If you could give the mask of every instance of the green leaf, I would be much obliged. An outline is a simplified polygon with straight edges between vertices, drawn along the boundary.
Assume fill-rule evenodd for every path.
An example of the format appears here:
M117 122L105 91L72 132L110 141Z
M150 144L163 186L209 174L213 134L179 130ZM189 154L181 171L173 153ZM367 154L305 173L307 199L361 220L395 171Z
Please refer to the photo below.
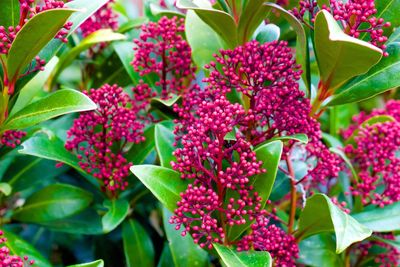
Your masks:
M3 27L8 28L10 26L14 26L18 25L20 17L20 5L18 0L2 0L0 4L0 25L5 26Z
M328 104L330 106L338 105L348 103L358 102L372 97L394 88L400 86L400 43L393 43L388 46L386 50L389 54L388 58L383 56L382 60L365 74L357 77L338 90Z
M117 54L124 68L128 74L134 84L138 84L141 79L142 79L138 73L134 71L133 67L132 67L131 63L134 57L135 51L133 50L134 46L135 46L133 42L123 41L119 41L121 42L116 42L112 44L114 50ZM143 77L145 81L146 82L147 82L145 77Z
M116 228L126 217L128 215L129 209L129 202L124 199L120 199L116 200L112 200L106 200L104 201L104 205L108 210L108 211L102 218L103 231L106 233L110 232Z
M308 141L308 136L305 134L293 134L295 135L285 136L275 137L267 141L268 142L279 140L282 141L289 141L291 140L299 142L305 144L307 144L309 140Z
M161 203L173 213L176 208L177 202L181 200L180 193L185 191L189 183L188 179L181 179L179 173L170 169L163 167L152 165L137 165L130 168L131 172L146 186Z
M238 31L238 35L239 41L242 45L246 42L250 41L253 34L259 26L265 19L266 15L268 12L269 8L263 5L264 1L244 1L243 13L239 16Z
M62 115L70 113L92 110L97 108L96 104L90 100L90 98L83 94L77 91L68 89L64 89L51 94L27 106L8 118L4 124L0 129L0 131L25 128L53 118Z
M256 40L260 43L262 44L265 43L279 40L280 34L280 28L277 26L273 24L267 24L260 30L256 36Z
M154 98L151 99L151 103L152 105L156 105L160 104L165 106L167 107L171 107L182 97L178 95L176 95L168 99Z
M124 249L125 256L128 267L139 266L154 266L154 261L155 253L153 245L151 240L145 229L135 220L129 220L124 223L122 232Z
M265 251L257 251L241 252L237 252L220 244L214 243L213 245L225 266L230 267L272 267L272 261L271 257L269 253Z
M16 81L20 73L24 72L24 69L38 54L56 35L66 22L72 13L77 10L63 8L61 9L53 9L41 12L32 17L21 29L16 36L9 51L7 59L7 72L8 76L11 81Z
M174 266L174 262L172 258L171 252L168 244L164 244L164 245L160 259L157 265L157 267L169 267Z
M126 39L126 36L122 34L113 32L111 29L101 29L94 32L89 35L85 38L76 46L72 49L66 53L62 54L57 65L48 80L49 88L53 88L56 81L61 72L73 62L76 57L84 51L92 47L97 44L115 41L122 40Z
M366 73L372 66L379 62L382 56L382 50L368 43L345 34L330 13L326 10L322 10L317 14L315 22L315 47L322 84L326 90L334 91L351 78L358 75Z
M400 201L391 205L388 205L382 208L377 207L377 208L352 215L357 221L369 228L375 232L387 232L396 231L400 230Z
M342 149L334 148L336 147L331 147L329 150L329 151L334 153L341 157L342 159L346 164L350 170L353 176L356 181L360 181L360 179L357 172L352 164L350 160L347 156L343 151Z
M261 204L263 209L271 193L274 184L278 169L279 163L281 159L281 155L283 150L283 143L280 141L274 141L263 145L259 147L254 150L256 154L258 160L263 161L262 168L266 169L266 173L259 174L255 176L252 182L253 187L255 192L257 192L262 199ZM245 230L249 228L252 222L248 221L247 223L228 228L228 235L230 240L234 240L238 238Z
M185 26L185 34L188 42L192 50L192 56L193 60L199 68L203 68L207 64L208 64L215 59L213 55L218 53L219 49L224 49L225 45L219 35L214 32L210 26L205 23L194 11L190 10L186 13Z
M160 160L161 166L169 168L171 168L171 164L170 163L175 160L175 156L173 154L175 147L172 145L175 141L175 136L171 127L167 127L161 124L156 124L155 127L155 139L156 149Z
M179 267L194 266L202 267L209 266L208 253L195 244L191 236L188 234L184 236L181 235L181 231L176 231L175 226L169 223L169 218L173 215L163 206L163 223L165 232L168 240L169 246L175 267Z
M24 86L19 92L18 98L11 111L9 116L13 116L14 114L22 109L33 101L35 97L37 97L43 90L45 84L48 78L58 62L58 58L54 57L51 61L46 64L44 71L41 71Z
M334 232L336 237L336 253L342 253L347 247L356 242L362 241L371 235L372 231L359 223L352 217L341 210L324 194L315 194L308 199L299 219L298 228L296 232L296 237L300 240L313 235L326 232Z
M55 184L46 187L35 193L28 198L22 208L15 211L12 217L18 221L36 223L48 222L54 220L65 218L78 213L88 207L91 202L93 197L91 193L77 187L65 184Z
M155 142L154 135L155 129L154 131L155 126L153 125L149 127L144 131L144 133L145 141L138 144L133 144L129 151L126 155L125 158L129 161L127 162L131 162L135 165L143 164L148 156L155 150Z
M161 18L161 17L165 16L169 18L176 17L181 18L185 18L185 16L184 14L173 10L162 8L158 5L153 3L150 3L149 6L151 12L153 16L157 19Z
M5 194L3 195L8 196L10 195L12 191L12 187L7 183L0 183L0 193Z
M202 0L194 2L190 0L178 0L176 5L178 8L194 10L198 16L214 30L226 43L230 48L235 48L238 44L238 37L236 23L231 15L221 10L213 9L211 5L208 1Z
M386 45L389 45L395 42L400 42L400 28L396 28L395 30L390 36L387 42L386 41Z
M27 256L30 260L34 260L36 266L45 267L52 267L52 266L46 258L29 243L26 241L22 239L15 234L10 232L3 229L0 229L4 232L4 236L7 238L7 242L5 244L9 249L11 254L13 255L22 256Z
M94 262L80 264L70 265L67 267L104 267L104 261L102 260L98 260L96 261L92 261Z
M148 20L150 20L146 17L138 17L128 21L121 25L120 26L117 32L120 33L125 33L136 28L140 28L143 24L148 23Z
M334 239L333 235L327 234L313 236L301 241L299 244L300 253L298 262L308 266L315 267L322 267L320 266L329 267L344 267L344 263L340 255L336 254L335 250Z

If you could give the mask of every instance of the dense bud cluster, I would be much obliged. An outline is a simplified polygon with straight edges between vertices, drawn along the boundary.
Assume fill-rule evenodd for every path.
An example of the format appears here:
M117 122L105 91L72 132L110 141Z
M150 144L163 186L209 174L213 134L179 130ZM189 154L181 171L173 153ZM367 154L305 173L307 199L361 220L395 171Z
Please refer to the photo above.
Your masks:
M216 57L217 63L223 67L219 68L214 62L207 66L211 72L210 77L204 80L210 84L208 90L213 94L227 95L231 93L233 89L243 94L248 103L246 114L239 123L239 130L247 136L251 144L255 146L274 137L285 136L302 133L307 135L310 140L309 144L305 147L306 151L304 160L309 164L310 168L308 175L309 179L304 179L305 184L327 183L327 179L338 176L339 160L337 156L331 153L321 141L321 130L318 122L309 115L311 109L310 102L299 88L298 82L301 73L286 42L274 42L262 44L253 41L232 50L221 51L221 56ZM285 151L289 151L294 142L290 142L290 146Z
M20 15L21 13L19 24L15 26L13 25L6 25L0 26L0 54L7 54L17 34L29 19L31 19L35 15L41 12L48 10L60 8L64 7L64 1L44 0L42 4L36 4L34 0L19 0L20 4ZM66 43L67 41L66 36L68 32L72 26L72 22L67 22L63 27L57 34L55 38L60 40Z
M164 99L168 98L173 94L184 94L194 78L195 67L193 66L191 58L191 48L181 35L184 33L184 20L176 18L169 19L163 16L157 23L152 22L142 26L142 31L138 39L134 40L136 47L134 48L136 52L132 64L135 70L142 76L152 74L157 75L158 79L155 84L157 88L156 91L159 96Z
M116 86L105 85L98 89L92 89L86 93L98 106L98 110L85 112L80 114L79 118L75 120L73 126L68 132L68 140L65 146L68 150L74 150L79 153L80 167L97 178L102 180L104 188L110 191L123 190L127 185L126 177L129 175L129 168L131 165L124 157L127 145L144 141L143 132L144 125L139 118L141 110L129 96L123 89Z
M3 145L11 148L15 148L17 146L21 144L21 139L26 136L26 133L22 131L8 130L9 131L5 131L0 137L0 147Z
M29 260L27 256L21 257L17 255L10 255L10 249L5 246L4 246L7 241L7 239L2 235L4 234L0 229L0 267L22 267L31 266L34 264L34 260Z
M377 18L374 16L377 12L374 0L351 0L347 1L339 0L330 0L330 6L323 5L322 8L330 12L346 33L356 38L363 38L366 34L370 43L384 50L387 47L384 45L388 38L384 34L383 28L390 27L390 23L386 21L386 24L382 18ZM301 0L299 8L293 9L293 14L306 23L305 15L308 13L313 23L316 15L319 10L318 5L316 0Z
M400 158L398 155L400 148L400 119L400 101L396 101L392 100L387 103L385 109L379 109L375 110L369 115L362 113L354 118L357 127L352 127L344 133L345 137L349 137L357 130L354 137L355 144L350 144L344 149L359 172L359 181L355 180L351 189L354 196L360 196L364 205L370 204L382 206L391 204L400 200ZM385 115L392 116L395 120L369 125L362 125L366 120L379 115Z
M295 261L299 256L299 249L296 243L294 236L290 235L274 224L270 224L270 220L265 217L261 216L256 219L256 222L251 227L251 233L243 237L238 244L238 251L246 251L252 249L262 251L268 251L274 260L274 266L291 267L296 267Z
M118 28L118 16L113 10L111 5L116 1L114 0L109 0L108 2L95 13L84 22L80 27L83 37L85 37L96 31L100 30L101 29L108 29L117 30Z

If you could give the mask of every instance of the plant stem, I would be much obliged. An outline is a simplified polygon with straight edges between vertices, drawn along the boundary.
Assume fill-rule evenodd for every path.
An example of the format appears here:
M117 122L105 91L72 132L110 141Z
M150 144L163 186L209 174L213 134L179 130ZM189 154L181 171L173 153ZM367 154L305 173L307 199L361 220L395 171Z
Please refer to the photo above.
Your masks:
M288 230L289 234L293 233L294 224L296 208L297 199L296 184L295 176L294 171L290 157L289 152L286 158L286 162L291 182L291 191L290 214L289 219Z

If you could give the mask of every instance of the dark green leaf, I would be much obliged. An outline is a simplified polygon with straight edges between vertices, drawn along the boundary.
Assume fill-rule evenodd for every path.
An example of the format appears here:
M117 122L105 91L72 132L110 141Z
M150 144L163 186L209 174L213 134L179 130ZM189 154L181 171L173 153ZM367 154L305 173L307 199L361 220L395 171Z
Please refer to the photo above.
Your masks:
M90 100L90 98L80 92L73 90L65 89L56 92L29 105L8 118L5 123L0 129L0 131L15 129L20 129L35 125L43 121L62 115L70 113L92 110L97 108L96 104Z
M169 223L169 218L173 215L163 206L163 220L164 228L169 244L170 249L175 267L197 266L200 267L209 266L208 253L195 244L191 236L188 234L184 236L181 235L181 231L176 230L174 225Z
M0 229L4 232L4 236L7 238L7 242L5 244L9 249L11 254L13 255L22 256L27 256L30 260L34 260L36 266L45 267L52 267L52 266L46 258L29 243L16 235L10 232L3 229Z
M0 25L4 26L6 28L10 26L14 26L18 25L20 16L20 5L18 0L2 0L0 4Z
M347 247L356 242L362 241L371 235L372 231L359 223L352 217L341 210L324 194L316 194L307 199L305 207L300 216L296 235L299 240L317 234L327 232L334 232L336 237L336 252L339 253L343 252Z
M175 140L175 136L173 133L173 129L167 127L161 124L156 124L155 127L155 142L157 151L159 156L160 162L163 167L171 168L171 164L170 163L175 160L175 156L173 154L175 148L173 144Z
M349 36L344 33L331 14L327 10L323 10L318 13L315 22L315 48L321 77L321 81L326 89L333 91L342 85L352 77L365 73L374 65L379 62L382 56L382 50L368 43Z
M141 266L145 267L149 267L154 266L154 258L155 254L153 245L151 240L146 231L137 221L133 220L128 220L123 225L123 231L122 233L123 237L124 251L127 264L128 267Z
M389 57L383 57L381 61L372 68L365 74L357 77L337 91L333 98L329 101L328 105L332 106L347 103L358 102L372 97L394 88L400 86L400 43L393 43L388 46L386 51L389 53Z
M230 267L272 267L272 261L271 257L269 253L265 251L260 251L238 252L219 244L215 243L213 245L225 266Z
M80 264L72 265L67 266L69 267L104 267L104 261L102 260L98 260L93 262Z
M125 218L128 214L129 210L129 202L124 199L119 199L117 200L105 200L104 205L108 210L108 211L102 218L103 231L106 233L110 232L116 228Z
M65 184L55 184L44 188L30 196L26 201L23 207L15 211L13 215L13 218L20 221L27 222L38 223L47 222L68 217L78 213L88 207L93 198L92 194L77 187Z
M174 266L174 262L172 258L171 252L168 244L164 244L163 250L159 261L157 265L157 267L169 267Z
M53 9L41 12L36 15L27 22L21 29L16 36L9 51L7 59L7 73L10 80L16 81L19 75L24 69L46 45L46 44L52 40L65 23L72 13L76 11L76 10L64 8L62 9Z
M357 221L369 228L375 232L385 232L396 231L400 230L400 202L380 208L378 207L374 209L355 214L353 216Z
M134 144L126 155L126 159L130 162L132 162L134 165L143 164L148 156L155 150L155 143L154 134L155 130L154 129L154 125L153 125L149 127L144 131L144 133L145 141L138 144Z
M177 202L181 200L180 193L185 191L188 185L189 181L186 179L181 179L179 173L170 169L163 167L152 165L137 165L130 168L131 172L147 187L162 204L172 212L176 209Z

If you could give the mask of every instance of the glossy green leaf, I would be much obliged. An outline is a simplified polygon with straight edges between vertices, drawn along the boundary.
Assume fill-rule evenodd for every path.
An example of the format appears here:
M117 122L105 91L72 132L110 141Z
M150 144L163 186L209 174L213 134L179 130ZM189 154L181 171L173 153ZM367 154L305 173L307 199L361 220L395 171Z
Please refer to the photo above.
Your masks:
M272 11L276 14L278 14L284 18L290 25L296 33L296 51L297 51L296 55L296 59L297 63L301 65L303 70L302 77L308 91L309 96L310 92L311 81L309 75L310 71L308 62L309 60L309 56L307 38L304 28L301 22L294 16L288 11L276 4L272 3L265 3L264 5L266 6L268 11Z
M44 86L47 80L51 73L54 69L58 61L58 57L54 57L51 61L46 64L44 71L41 71L23 87L20 91L17 99L11 111L9 116L13 116L14 114L22 109L33 101L35 97L37 97L42 91L43 93Z
M181 231L177 231L175 228L175 225L170 224L169 220L172 215L164 206L163 208L163 222L164 228L168 241L169 246L175 267L179 267L194 266L202 267L209 266L208 253L195 244L191 236L188 234L184 236L181 235Z
M186 13L185 26L185 32L187 40L192 50L192 57L197 66L201 68L205 65L215 60L213 55L217 53L221 49L223 49L225 45L219 35L213 31L211 27L204 22L194 11L190 10Z
M26 201L22 208L15 211L12 218L19 221L35 223L48 222L54 220L65 218L78 213L88 207L91 202L93 197L91 193L77 187L65 184L54 184L44 188L30 196Z
M352 244L363 240L369 237L372 233L372 231L356 221L355 219L341 210L324 194L316 194L307 199L305 207L302 212L299 219L298 228L296 232L297 239L302 239L317 234L327 232L334 232L336 237L336 252L339 253L343 252L346 248Z
M382 50L368 43L349 36L344 33L331 14L327 10L322 10L317 14L315 22L315 47L321 79L324 88L334 91L351 78L358 75L366 73L372 66L379 62L382 56Z
M108 211L102 218L103 231L106 233L110 232L116 228L119 224L121 224L128 214L129 210L129 202L124 199L119 199L115 200L105 200L104 205L108 210Z
M138 144L133 144L129 151L126 155L125 157L128 161L133 163L135 165L143 164L148 156L154 151L155 151L155 143L154 134L155 130L154 129L154 125L153 125L149 127L144 131L144 133L145 141Z
M170 169L163 167L152 165L137 165L130 168L131 172L147 187L160 202L172 212L176 209L177 202L181 200L180 193L185 191L189 183L187 179L181 179L179 173Z
M36 266L45 267L52 267L52 266L46 258L29 243L21 238L15 234L11 232L2 229L0 230L4 232L4 236L7 238L7 242L5 244L9 249L10 250L10 254L20 256L27 256L30 260L34 260Z
M357 221L369 228L375 232L387 232L396 231L400 230L400 201L391 205L388 205L382 208L377 207L377 208L352 215Z
M272 261L271 257L269 253L265 251L260 251L238 252L219 244L215 243L213 245L225 266L230 267L272 267Z
M121 25L120 26L117 32L121 33L125 33L136 28L139 28L144 24L148 22L148 18L146 17L137 17L126 22Z
M263 5L264 1L247 1L243 3L243 13L239 16L238 30L238 34L239 42L242 44L249 41L259 25L265 20L269 8ZM242 3L239 4L242 5Z
M173 132L173 129L167 127L161 124L156 124L155 127L155 139L156 149L160 160L161 166L169 168L171 168L171 164L170 163L175 160L175 156L173 154L175 147L174 148L173 144L175 141L175 136Z
M344 263L340 255L336 254L335 249L335 243L334 236L327 234L323 234L319 235L316 235L303 240L299 243L299 251L300 249L299 258L298 262L311 267L322 267L320 266L329 267L344 267Z
M131 42L127 41L119 41L121 42L116 42L112 44L114 50L117 54L124 68L128 74L134 84L138 84L141 78L137 72L135 72L131 64L132 61L134 57L135 52L133 49L135 45Z
M198 16L212 28L226 43L229 47L234 48L238 43L238 39L236 23L231 15L221 10L213 9L210 3L207 1L202 0L194 2L190 0L178 0L176 5L178 8L194 10Z
M32 18L21 28L11 46L7 59L7 71L9 79L14 81L18 78L19 74L23 72L25 67L31 62L46 45L46 44L52 40L68 19L75 10L64 8L62 9L53 9L41 12L36 15Z
M2 0L0 4L0 25L2 25L6 28L9 26L14 26L18 25L20 16L20 5L18 0Z
M277 26L273 24L267 24L260 30L256 36L256 40L260 43L262 44L265 43L279 40L280 34L280 28Z
M145 229L138 222L134 220L128 220L123 224L123 228L122 232L124 249L125 256L128 267L141 266L145 267L149 267L154 266L154 259L155 253L153 245L151 240Z
M10 195L12 191L12 187L7 183L0 183L0 194L2 194L6 196L9 196Z
M68 89L64 89L51 94L35 102L30 104L7 119L5 123L0 129L0 131L25 128L53 118L62 115L70 113L92 110L97 108L96 104L90 100L90 98L83 94L77 91Z
M295 135L285 136L275 137L267 141L268 142L279 140L282 141L289 141L291 140L299 142L305 144L307 144L309 140L308 141L308 136L305 134L293 134Z
M252 181L255 193L256 191L262 199L262 208L264 207L271 193L274 184L278 169L279 163L281 159L281 155L283 150L283 143L280 141L274 141L263 145L259 147L254 150L256 154L258 160L263 161L262 167L267 172L256 175ZM233 227L229 227L228 233L230 240L234 240L238 238L244 231L250 227L252 221L248 221L247 223L239 225Z
M160 104L165 106L168 107L172 107L181 97L182 96L175 95L168 99L154 98L151 99L151 104L154 105Z
M57 65L49 78L48 84L50 89L54 87L54 84L62 71L72 63L79 54L95 45L100 43L104 43L126 39L126 36L122 34L114 32L110 29L101 29L94 32L89 35L85 38L76 46L67 52L62 54Z
M67 267L104 267L104 261L102 260L98 260L93 262L80 264L70 265Z
M347 84L340 88L339 88L337 92L329 102L328 105L332 106L347 103L358 102L372 97L394 88L400 86L400 43L393 43L388 46L386 50L390 55L387 57L383 57L381 61L372 68L365 74L357 77Z

